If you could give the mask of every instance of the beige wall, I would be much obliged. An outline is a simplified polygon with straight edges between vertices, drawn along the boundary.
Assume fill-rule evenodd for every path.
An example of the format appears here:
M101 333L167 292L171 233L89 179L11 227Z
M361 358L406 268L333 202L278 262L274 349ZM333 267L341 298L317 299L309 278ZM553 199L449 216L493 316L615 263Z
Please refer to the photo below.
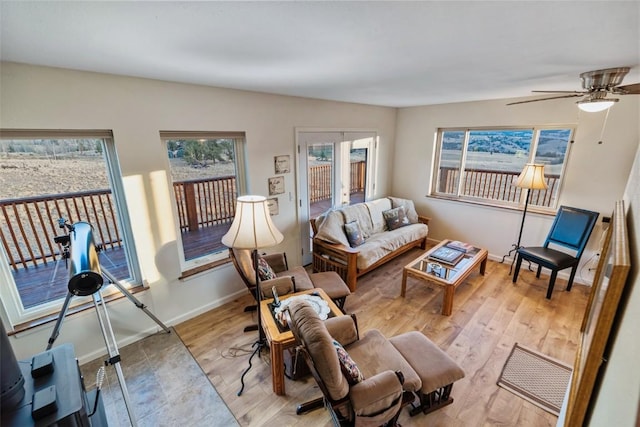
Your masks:
M433 217L430 238L452 237L472 241L489 248L494 257L503 254L516 239L521 212L427 198L436 127L578 123L578 130L571 154L562 202L611 214L615 200L625 197L629 202L633 257L632 283L638 284L638 228L640 220L638 165L629 179L633 158L638 156L638 98L626 97L611 109L602 145L597 144L604 114L580 115L571 101L505 107L506 100L394 109L322 101L63 70L3 63L0 67L0 128L65 129L113 129L122 169L137 248L145 277L152 289L137 296L163 321L173 325L246 292L230 265L181 281L177 280L179 265L171 209L165 152L158 138L158 130L230 130L247 132L251 193L266 194L266 178L272 175L272 155L294 154L294 127L377 129L381 138L378 195L394 194L415 199L419 212ZM636 285L629 297L591 425L632 425L640 375L637 360L638 349L637 326L640 321L640 293ZM78 356L87 361L105 350L93 310L66 319L58 342L73 342ZM110 304L108 309L121 346L132 342L155 328L155 324L126 300ZM295 203L283 197L276 223L286 236L281 248L294 257L299 253ZM25 332L10 339L19 359L43 350L51 331L51 324ZM551 218L533 213L528 215L522 242L536 242L545 238ZM287 175L286 187L294 191L296 178ZM620 399L621 392L632 400Z
M638 426L640 403L640 341L638 330L640 323L640 147L638 148L632 172L630 176L624 198L627 211L627 223L630 242L631 268L616 319L617 324L612 331L612 348L607 363L603 366L604 374L603 380L597 396L590 424L592 426L612 426L627 427Z
M175 324L246 292L231 264L179 282L180 268L172 208L166 151L159 139L159 130L243 131L247 134L247 158L250 193L267 195L267 177L273 176L273 156L288 154L295 160L294 141L296 127L338 129L364 129L377 131L380 139L378 195L389 191L391 161L395 129L396 109L298 98L58 69L2 63L0 78L0 127L35 129L112 129L121 167L135 241L143 274L151 289L138 295L164 323ZM77 355L86 359L105 349L93 309L87 313L66 318L58 342L73 342ZM284 242L274 250L285 250L294 264L300 255L296 208L295 172L285 176L287 194L280 197L280 214L273 220L285 236ZM111 319L121 345L134 341L156 325L127 300L108 305ZM22 358L43 350L53 325L45 325L12 338L17 357Z
M558 123L577 124L575 142L572 146L560 203L598 211L608 216L612 213L615 201L624 198L629 210L628 221L632 255L632 268L628 288L620 307L620 328L614 339L612 352L596 402L590 426L636 426L640 387L640 378L638 326L640 322L640 232L640 129L638 125L640 117L640 98L628 95L611 109L606 125L602 144L598 144L606 113L580 113L571 100L536 103L507 107L508 100L474 102L400 109L398 113L393 178L392 193L414 199L420 213L431 216L429 237L436 240L447 237L470 241L488 248L494 259L502 256L516 240L522 212L449 201L427 197L432 171L430 167L434 152L435 133L438 127L553 124ZM528 213L521 243L530 244L543 241L553 218L547 215ZM581 265L593 255L601 243L602 224L598 223ZM593 276L582 268L577 280L590 283Z
M420 213L431 217L429 237L438 240L452 238L469 241L488 248L493 259L500 259L517 239L522 215L521 211L463 203L427 197L432 174L431 165L435 152L435 136L438 127L513 126L559 124L577 124L575 143L571 145L562 196L558 203L597 211L606 216L611 216L615 201L622 197L639 139L638 119L640 103L636 96L623 97L610 111L603 138L603 144L598 144L602 127L606 113L581 113L571 99L510 106L504 106L510 100L500 100L428 106L399 109L393 167L392 194L413 198ZM550 227L553 216L528 212L521 243L527 245L543 242ZM603 229L600 221L594 231L581 265L587 263L600 243L600 237ZM592 273L582 268L575 280L585 283L591 283Z

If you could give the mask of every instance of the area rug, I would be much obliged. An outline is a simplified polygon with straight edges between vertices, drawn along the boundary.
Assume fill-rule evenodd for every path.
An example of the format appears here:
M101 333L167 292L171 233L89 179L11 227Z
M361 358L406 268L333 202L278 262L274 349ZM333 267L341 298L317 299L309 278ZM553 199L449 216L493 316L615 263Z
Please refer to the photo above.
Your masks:
M173 328L169 335L161 331L121 348L119 353L122 357L121 366L124 374L134 416L138 425L160 427L189 426L238 427L238 423L207 377ZM102 390L107 418L110 426L131 426L118 379L114 367L108 366ZM97 369L104 365L105 356L82 365L81 369L85 379L85 384L90 391L95 387Z
M570 366L535 351L523 347L516 343L507 359L497 383L497 385L517 395L538 406L546 411L558 416L565 396L572 371Z

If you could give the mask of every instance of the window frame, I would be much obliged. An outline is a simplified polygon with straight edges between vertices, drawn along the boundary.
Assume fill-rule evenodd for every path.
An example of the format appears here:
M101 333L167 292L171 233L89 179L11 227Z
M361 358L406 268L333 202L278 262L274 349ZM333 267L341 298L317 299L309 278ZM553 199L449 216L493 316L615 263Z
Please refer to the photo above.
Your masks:
M159 132L161 144L166 152L168 142L177 139L232 139L234 143L235 170L236 188L237 192L236 197L247 193L246 139L246 133L239 131L164 131ZM173 180L170 162L167 155L166 164L169 190L172 203L173 220L176 234L176 239L179 248L178 252L182 275L182 278L195 274L229 260L228 250L207 254L188 260L186 259L175 193L173 189Z
M0 129L0 139L21 139L26 140L49 139L98 139L102 140L103 155L112 197L117 209L116 219L123 243L123 248L126 259L130 277L126 280L120 280L121 284L132 291L143 288L143 280L132 231L129 211L126 201L121 171L117 153L115 139L111 130L69 130L27 129ZM0 287L0 306L3 318L13 327L53 316L57 317L63 305L65 297L28 308L24 307L9 264L9 255L0 244L0 278L9 285ZM69 313L73 312L92 301L91 296L81 297L77 296L69 303ZM105 293L106 285L101 289L105 296L117 291L110 290Z
M557 195L550 206L536 205L530 202L528 209L542 213L554 213L559 205L564 185L565 174L577 126L573 124L553 124L555 125L501 126L459 127L444 127L436 129L433 163L429 193L430 197L502 208L519 209L525 208L526 191L520 191L519 198L516 202L480 197L469 196L462 194L465 169L467 158L470 133L474 131L532 131L532 138L526 163L533 162L537 154L540 132L547 130L569 130L570 132L562 166L559 175L559 181L557 187ZM443 136L445 132L456 132L465 132L459 168L459 180L457 187L456 194L438 192L438 179L440 172L440 165L442 149Z

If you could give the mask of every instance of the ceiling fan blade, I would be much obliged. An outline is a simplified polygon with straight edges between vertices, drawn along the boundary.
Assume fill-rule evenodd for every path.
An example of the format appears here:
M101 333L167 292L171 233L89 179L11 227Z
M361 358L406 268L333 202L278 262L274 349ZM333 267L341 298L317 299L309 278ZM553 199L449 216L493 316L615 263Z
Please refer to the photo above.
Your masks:
M616 89L620 89L624 91L626 95L627 94L640 94L640 83L634 83L636 84L632 84L621 86L616 87Z
M552 91L540 90L534 90L531 92L544 93L562 93L581 94L585 94L589 92L583 91L566 91L556 90Z
M573 94L559 96L542 98L534 99L523 101L514 102L506 104L507 105L513 105L527 103L542 101L549 100L565 98L578 97L585 95L581 93L571 93Z

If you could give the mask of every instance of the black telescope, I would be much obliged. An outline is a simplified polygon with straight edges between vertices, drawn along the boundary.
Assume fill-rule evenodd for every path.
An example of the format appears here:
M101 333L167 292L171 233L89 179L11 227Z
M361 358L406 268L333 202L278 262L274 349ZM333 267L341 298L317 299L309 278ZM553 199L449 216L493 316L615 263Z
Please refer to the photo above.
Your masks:
M93 230L91 225L86 222L78 222L72 225L69 235L71 251L69 257L69 274L68 289L74 296L86 296L91 295L99 290L103 284L103 280L97 251L93 236Z

